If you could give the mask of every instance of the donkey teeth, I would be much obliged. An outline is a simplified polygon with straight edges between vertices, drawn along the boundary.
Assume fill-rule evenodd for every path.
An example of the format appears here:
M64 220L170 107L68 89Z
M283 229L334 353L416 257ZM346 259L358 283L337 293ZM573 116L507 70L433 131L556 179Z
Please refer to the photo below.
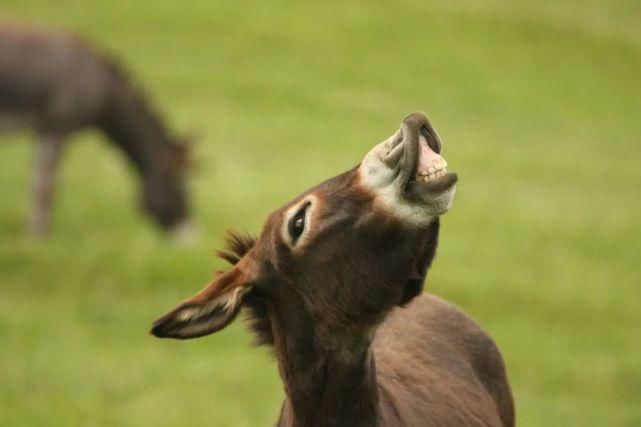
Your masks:
M437 169L431 166L428 170L420 172L416 177L416 182L425 182L429 180L444 176L447 172L445 167Z
M419 171L417 175L421 176L428 176L431 174L436 174L440 172L441 171L445 171L447 166L447 162L443 159L434 162L434 163L426 169L422 171Z

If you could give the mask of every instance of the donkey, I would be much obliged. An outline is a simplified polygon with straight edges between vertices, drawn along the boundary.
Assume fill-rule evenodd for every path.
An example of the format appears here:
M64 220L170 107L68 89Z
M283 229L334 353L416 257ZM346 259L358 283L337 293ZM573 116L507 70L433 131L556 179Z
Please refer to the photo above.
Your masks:
M259 344L270 345L276 358L286 394L277 426L514 426L514 405L502 358L492 338L458 308L432 295L422 293L423 284L436 252L440 216L450 209L458 176L446 170L446 162L440 155L441 141L425 115L416 112L403 120L400 129L385 141L375 146L357 167L309 189L270 215L258 239L232 233L228 250L218 254L234 265L201 291L153 323L151 333L158 337L186 339L207 335L225 328L244 307Z
M66 141L74 132L87 128L97 128L125 154L139 175L142 192L142 207L164 229L174 229L186 222L188 215L187 192L185 186L185 166L187 162L187 146L171 135L160 117L152 108L142 92L131 80L115 60L95 51L83 40L67 34L50 31L41 31L0 22L0 131L18 128L33 128L39 137L36 161L30 229L36 235L45 234L49 228L55 171Z

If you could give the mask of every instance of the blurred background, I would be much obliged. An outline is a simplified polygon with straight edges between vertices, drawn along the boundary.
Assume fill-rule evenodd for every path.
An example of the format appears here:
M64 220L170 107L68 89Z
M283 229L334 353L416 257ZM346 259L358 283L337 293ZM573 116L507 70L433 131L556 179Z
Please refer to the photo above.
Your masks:
M51 235L43 240L30 239L26 226L35 143L30 132L0 135L0 426L266 426L275 423L283 393L276 366L265 349L250 348L251 337L240 322L211 338L179 343L152 339L147 333L151 321L205 284L224 263L213 256L229 227L257 233L266 214L311 185L354 166L371 147L395 131L402 117L417 109L427 112L444 140L445 158L460 177L456 201L443 221L439 251L426 288L462 307L491 333L503 351L515 396L520 426L641 426L641 272L638 261L641 245L641 3L635 0L530 2L488 1L328 1L315 3L274 1L104 2L2 0L1 20L74 32L120 58L174 131L198 133L194 156L199 164L190 175L192 212L200 232L193 244L175 244L136 210L137 182L131 168L101 134L90 130L74 135L60 169Z

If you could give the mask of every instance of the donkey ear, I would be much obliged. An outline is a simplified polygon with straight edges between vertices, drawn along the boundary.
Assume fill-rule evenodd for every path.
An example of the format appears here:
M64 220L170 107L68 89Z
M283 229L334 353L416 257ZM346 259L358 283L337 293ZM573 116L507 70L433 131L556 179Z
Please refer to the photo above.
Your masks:
M160 338L166 338L187 339L201 337L221 330L233 321L240 310L244 296L252 289L245 281L242 273L238 269L233 269L220 276L200 292L154 322L150 334Z

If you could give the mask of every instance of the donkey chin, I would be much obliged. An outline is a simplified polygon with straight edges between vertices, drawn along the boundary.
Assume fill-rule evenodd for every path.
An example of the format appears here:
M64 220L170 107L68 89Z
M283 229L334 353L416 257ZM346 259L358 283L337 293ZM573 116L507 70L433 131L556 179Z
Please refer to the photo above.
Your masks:
M403 119L400 129L387 139L373 148L364 158L359 168L360 183L375 195L379 206L390 214L405 222L419 226L429 224L434 217L446 213L450 208L454 197L457 174L447 171L447 163L440 154L442 150L442 141L423 113L415 113Z

